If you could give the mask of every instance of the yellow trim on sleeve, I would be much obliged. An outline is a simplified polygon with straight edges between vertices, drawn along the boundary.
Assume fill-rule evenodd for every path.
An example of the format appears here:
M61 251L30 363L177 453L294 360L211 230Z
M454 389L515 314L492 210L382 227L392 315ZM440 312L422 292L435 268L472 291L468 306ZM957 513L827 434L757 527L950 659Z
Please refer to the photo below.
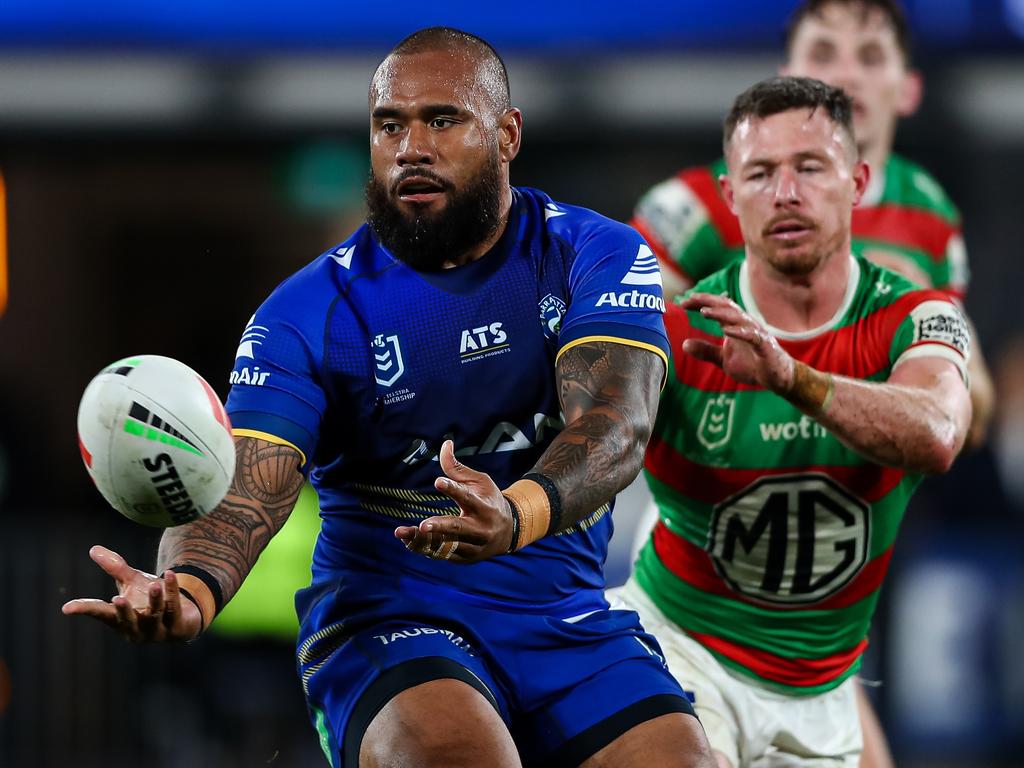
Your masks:
M561 348L556 356L556 365L560 358L565 352L574 347L584 343L595 341L611 342L647 350L656 353L662 360L665 367L665 371L661 385L663 389L668 379L669 365L668 355L659 347L642 342L619 337L603 336L589 336L574 340Z
M307 460L304 452L292 443L284 439L272 434L256 430L237 428L232 428L232 434L241 437L247 437L265 440L274 444L286 446L294 449L300 455L301 461L300 466L305 466Z

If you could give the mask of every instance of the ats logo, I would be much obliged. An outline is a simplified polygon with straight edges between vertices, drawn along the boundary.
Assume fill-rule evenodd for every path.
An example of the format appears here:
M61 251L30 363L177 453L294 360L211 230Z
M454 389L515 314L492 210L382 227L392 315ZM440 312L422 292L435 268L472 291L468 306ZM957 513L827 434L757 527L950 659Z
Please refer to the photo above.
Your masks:
M506 353L510 350L507 333L503 330L501 322L494 322L486 325L463 330L461 334L460 349L460 356L463 364L486 357L490 357Z

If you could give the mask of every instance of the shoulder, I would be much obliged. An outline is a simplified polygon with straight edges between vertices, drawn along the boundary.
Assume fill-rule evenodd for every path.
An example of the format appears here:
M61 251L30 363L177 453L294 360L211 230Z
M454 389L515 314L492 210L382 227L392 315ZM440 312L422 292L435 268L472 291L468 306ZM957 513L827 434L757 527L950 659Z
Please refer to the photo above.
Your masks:
M380 258L387 255L382 253L364 225L347 240L326 250L301 269L294 273L279 284L270 295L260 311L270 311L294 318L310 314L320 314L326 311L339 295L347 291L354 280L380 270L386 263Z
M928 211L952 224L958 224L960 220L960 213L953 201L933 175L917 163L899 155L891 154L886 165L886 185L883 201L890 202Z
M587 208L553 200L545 194L536 190L520 189L523 194L532 196L542 208L547 231L552 235L561 239L577 250L590 245L606 243L611 245L627 243L638 243L642 241L640 235L631 227Z
M725 172L724 160L708 165L688 167L680 170L671 177L663 180L648 189L641 197L636 208L636 215L648 219L653 219L652 224L673 224L677 229L685 227L685 218L693 214L693 209L710 208L716 205L720 199L720 190L718 184L718 177ZM681 220L673 222L659 222L658 217L674 217Z

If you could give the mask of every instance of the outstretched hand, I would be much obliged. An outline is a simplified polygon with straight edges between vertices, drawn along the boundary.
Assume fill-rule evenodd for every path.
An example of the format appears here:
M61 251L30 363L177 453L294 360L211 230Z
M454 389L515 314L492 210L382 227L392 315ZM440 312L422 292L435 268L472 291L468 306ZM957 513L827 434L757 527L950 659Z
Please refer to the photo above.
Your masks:
M161 577L146 573L131 566L119 554L97 544L88 551L91 559L116 581L118 592L109 602L100 599L86 598L74 599L64 604L61 611L66 615L81 615L90 616L102 622L130 640L140 642L157 641L190 640L199 634L203 622L199 610L191 600L181 598L175 572L167 570Z
M696 292L683 300L681 306L719 323L725 338L720 345L701 339L686 339L682 350L695 357L718 366L729 376L740 383L762 387L781 394L789 391L793 387L794 373L794 359L780 345L774 336L730 299L724 296Z
M395 534L409 550L431 558L466 564L479 561L508 552L512 536L512 520L509 503L489 475L469 468L455 458L453 442L448 440L443 443L439 457L440 466L446 476L435 479L435 488L454 500L459 506L460 514L429 517L416 526L403 526L396 528Z

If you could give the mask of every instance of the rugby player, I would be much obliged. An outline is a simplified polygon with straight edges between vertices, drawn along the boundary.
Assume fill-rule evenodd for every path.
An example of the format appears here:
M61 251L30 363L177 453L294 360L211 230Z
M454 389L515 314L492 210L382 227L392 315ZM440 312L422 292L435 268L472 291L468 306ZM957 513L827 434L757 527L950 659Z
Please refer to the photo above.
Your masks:
M922 98L922 76L912 68L910 31L902 8L896 0L803 0L792 14L787 29L784 74L816 78L846 91L853 103L853 120L860 156L871 168L872 180L852 218L853 250L911 279L920 286L940 289L962 302L968 285L968 268L959 212L941 186L925 169L892 151L898 120L915 112ZM724 158L708 166L684 169L651 189L639 200L632 221L655 251L662 266L665 294L670 300L704 277L744 256L741 228L722 197L716 180L725 170ZM995 389L977 344L971 359L970 382L973 410L968 445L977 448L984 441L993 411Z
M647 476L661 516L620 598L660 640L670 667L690 690L720 766L858 766L862 747L855 677L906 502L923 475L946 472L964 443L971 412L966 376L970 345L968 327L954 300L944 290L924 289L852 251L851 216L870 185L870 172L855 146L851 101L842 91L812 79L784 77L759 83L738 97L724 124L727 173L721 180L724 201L738 218L746 257L698 283L665 317L674 356L646 459Z
M312 585L296 596L301 625L297 661L316 731L332 766L714 766L706 738L683 691L665 666L659 646L629 611L610 611L602 590L613 498L641 469L668 360L657 261L635 229L509 183L509 165L519 151L523 116L510 103L505 64L484 40L447 27L415 32L395 47L374 73L369 92L371 165L367 225L281 284L253 316L240 343L227 407L237 440L237 475L225 501L207 517L163 534L155 577L133 568L112 551L96 546L90 555L119 585L113 600L71 600L64 612L93 616L134 640L193 639L239 587L265 544L287 519L307 471L320 499L322 524L314 555Z

